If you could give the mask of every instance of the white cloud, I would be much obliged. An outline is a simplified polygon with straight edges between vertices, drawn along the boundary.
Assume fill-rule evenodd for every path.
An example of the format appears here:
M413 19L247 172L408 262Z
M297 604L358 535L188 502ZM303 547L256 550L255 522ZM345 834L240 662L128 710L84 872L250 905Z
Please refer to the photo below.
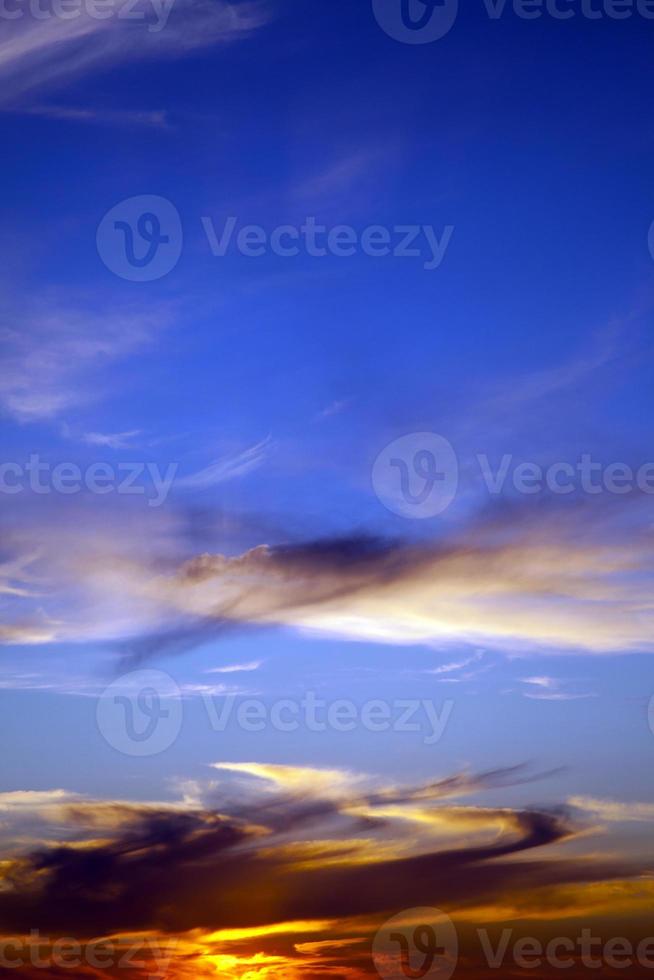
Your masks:
M129 448L134 439L141 435L141 430L132 430L127 432L117 433L101 433L91 432L83 435L82 441L90 445L104 447L116 450Z
M97 387L91 383L100 369L144 346L167 321L167 317L158 313L118 313L107 316L76 310L60 310L53 312L36 313L24 323L0 328L4 354L0 368L0 408L20 422L57 418L65 411L97 398Z
M483 659L484 651L478 651L472 656L460 661L451 662L425 672L427 673L437 675L449 674L454 672L458 672L473 664L477 663Z
M574 796L568 801L570 805L583 810L602 820L609 822L650 822L654 820L654 803L624 802L581 796Z
M198 472L176 480L175 485L177 489L190 490L204 490L232 479L244 476L261 466L269 457L274 447L273 441L268 438L238 454L224 457Z
M565 691L563 681L547 676L536 676L522 679L522 683L537 690L530 689L522 692L525 698L533 700L561 701L562 702L587 699L598 696L591 692L583 692Z
M340 414L348 410L352 404L353 400L352 398L347 398L345 399L337 400L333 402L321 411L316 417L316 421L322 421Z
M225 617L237 621L277 624L365 640L394 643L429 643L468 642L525 652L531 647L585 649L599 653L627 649L650 649L654 623L650 581L644 581L639 588L624 583L625 572L642 568L647 558L637 550L607 546L575 545L568 541L552 539L547 543L537 538L488 548L469 546L442 551L401 550L368 562L343 562L336 566L300 553L295 558L262 546L235 558L207 555L185 564L176 576L151 581L145 590L187 615Z
M258 660L247 663L230 665L221 667L213 668L206 672L210 674L225 674L243 672L252 672L258 670L262 665L264 661Z
M38 92L48 93L94 71L137 59L179 57L193 50L243 38L269 21L272 15L268 4L262 1L231 3L220 0L178 0L173 4L154 4L142 0L137 9L146 19L137 20L118 17L119 3L115 15L104 19L93 18L82 9L79 16L67 20L53 16L39 20L27 16L3 23L4 38L0 45L0 104L10 108L22 105L29 109L26 98Z

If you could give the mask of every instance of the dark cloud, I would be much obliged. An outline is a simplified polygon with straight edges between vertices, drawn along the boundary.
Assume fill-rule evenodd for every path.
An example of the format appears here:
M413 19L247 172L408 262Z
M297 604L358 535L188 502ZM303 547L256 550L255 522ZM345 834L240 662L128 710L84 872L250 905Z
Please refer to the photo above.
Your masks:
M519 886L527 877L531 885L593 879L597 869L574 861L561 864L550 860L512 861L512 857L562 841L576 832L569 811L468 809L466 816L488 830L499 819L507 826L498 840L495 829L487 843L434 850L428 839L415 853L393 852L393 845L405 837L382 812L385 805L416 804L456 823L458 809L442 803L444 797L521 781L527 776L519 769L456 777L404 791L326 798L315 792L266 794L245 806L187 811L132 807L110 841L51 847L34 852L10 864L0 896L0 919L5 933L25 933L32 929L85 936L130 931L157 930L169 933L261 925L284 920L383 915L394 909L421 905L460 906L470 902L492 901L495 896ZM331 840L339 861L307 861L304 850L317 840ZM383 846L375 859L357 860L361 837L374 835ZM88 806L70 805L66 820L88 826Z

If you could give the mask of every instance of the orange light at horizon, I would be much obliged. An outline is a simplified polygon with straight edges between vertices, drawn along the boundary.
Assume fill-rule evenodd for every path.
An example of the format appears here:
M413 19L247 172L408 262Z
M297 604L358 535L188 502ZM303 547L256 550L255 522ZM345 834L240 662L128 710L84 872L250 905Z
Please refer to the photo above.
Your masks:
M336 925L333 920L300 920L296 921L285 922L254 927L224 929L208 934L203 938L208 942L232 942L254 938L297 933L323 932L332 928Z

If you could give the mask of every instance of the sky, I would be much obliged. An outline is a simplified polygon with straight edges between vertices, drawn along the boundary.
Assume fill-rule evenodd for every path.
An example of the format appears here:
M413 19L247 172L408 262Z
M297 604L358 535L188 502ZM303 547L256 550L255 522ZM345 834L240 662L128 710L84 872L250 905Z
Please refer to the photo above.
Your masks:
M648 0L453 1L135 0L1 0L0 5L0 171L4 205L0 236L0 739L0 976L332 980L474 977L649 976L654 968L653 886L654 758L654 449L651 436L654 286L654 132L650 111L654 9Z

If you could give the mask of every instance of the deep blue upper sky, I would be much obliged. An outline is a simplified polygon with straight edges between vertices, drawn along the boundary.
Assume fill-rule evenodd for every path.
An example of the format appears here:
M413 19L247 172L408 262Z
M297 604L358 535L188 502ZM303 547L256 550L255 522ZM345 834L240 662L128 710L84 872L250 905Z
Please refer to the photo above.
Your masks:
M0 170L5 210L0 232L2 321L10 352L0 386L6 459L22 460L34 452L51 461L139 460L178 463L183 478L263 444L255 465L198 493L174 493L161 512L181 533L165 559L343 534L378 533L397 539L437 539L489 505L472 473L476 453L548 462L592 454L606 462L651 462L651 319L654 267L647 236L654 217L652 91L654 20L521 20L510 11L490 21L481 2L466 4L449 35L430 45L403 45L382 32L367 2L272 0L260 25L243 37L201 46L186 37L198 8L187 4L159 47L144 55L142 24L123 24L124 45L59 48L56 38L26 57L0 41L0 111L5 134ZM559 670L589 700L536 704L553 714L534 725L515 684L527 675L556 672L549 648L542 663L516 666L496 651L488 654L495 666L460 703L465 720L447 743L448 761L486 763L486 738L473 738L472 722L478 717L489 739L505 723L495 748L507 764L517 756L542 754L554 766L566 723L576 732L598 723L611 692L611 663L579 652ZM269 229L315 217L325 225L454 227L443 263L430 271L416 258L211 255L200 218L209 216L219 229L228 216ZM442 521L408 522L384 509L370 487L371 463L386 444L406 432L440 432L457 447L465 492ZM39 776L31 733L21 727L26 698L37 715L111 653L98 631L70 642L57 635L58 693L6 693L5 723L20 749L5 788L13 788L27 765L35 785L77 781L97 792L95 766L111 766L105 745L89 743L87 773L69 763L70 730L60 721ZM185 247L173 271L152 283L126 282L106 268L96 250L96 229L109 208L134 195L160 195L174 204L182 220ZM271 632L238 638L233 655L210 645L164 665L183 681L197 680L212 663L257 657L272 661L253 687L271 695L311 683L316 660L339 664L325 683L335 696L354 689L332 640ZM3 500L2 524L17 527L19 551L39 524L136 535L112 501L28 497ZM642 718L646 660L633 658L621 676L615 722L624 752L647 754L653 743ZM155 778L230 756L255 755L253 745L207 746L192 731ZM370 641L355 647L357 661L377 669L371 696L389 696L397 689L388 647ZM67 554L86 554L77 537L39 540L48 588ZM81 604L76 585L49 602L40 584L28 612L63 619ZM362 738L357 763L402 771L417 749L407 740L384 759ZM64 406L17 412L15 397L30 385L64 392ZM31 656L45 675L51 646L6 649L13 677ZM426 648L411 643L390 648L402 667L423 670ZM315 750L326 765L358 753L336 737ZM617 496L606 506L608 526L631 522ZM86 358L79 340L109 335L107 350ZM268 750L280 761L307 761L284 740ZM643 797L635 761L618 792ZM118 453L87 438L132 433ZM129 780L117 763L108 784L113 793L126 792ZM585 757L590 793L599 794L590 746ZM56 344L72 333L70 361L62 364ZM12 621L28 615L12 598L5 602ZM427 654L441 664L454 656L431 644ZM642 728L632 729L635 698ZM139 533L149 539L150 513ZM466 658L464 636L455 655Z

